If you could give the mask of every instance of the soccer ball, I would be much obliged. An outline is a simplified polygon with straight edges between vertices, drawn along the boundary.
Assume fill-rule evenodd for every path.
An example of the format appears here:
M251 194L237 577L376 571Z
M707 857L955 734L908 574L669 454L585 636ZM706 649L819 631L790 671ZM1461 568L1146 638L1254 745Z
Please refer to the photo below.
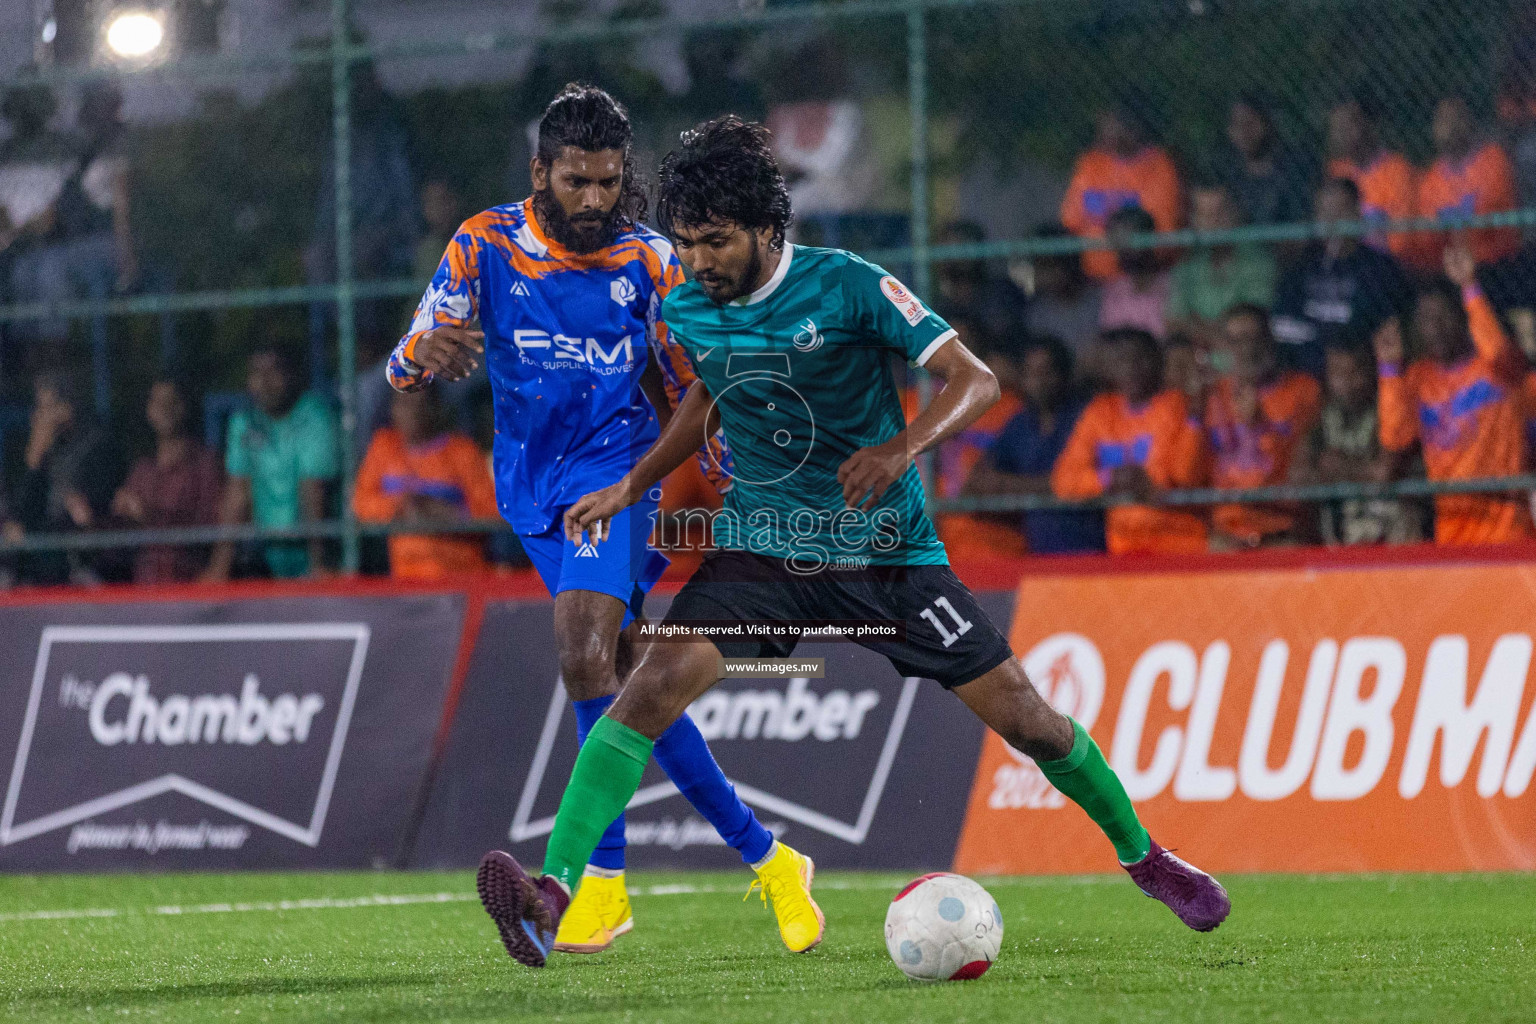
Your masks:
M907 884L894 898L886 915L885 936L888 952L897 967L910 978L925 981L974 979L986 972L999 951L1004 926L997 903L981 885L959 874L941 872L924 875Z

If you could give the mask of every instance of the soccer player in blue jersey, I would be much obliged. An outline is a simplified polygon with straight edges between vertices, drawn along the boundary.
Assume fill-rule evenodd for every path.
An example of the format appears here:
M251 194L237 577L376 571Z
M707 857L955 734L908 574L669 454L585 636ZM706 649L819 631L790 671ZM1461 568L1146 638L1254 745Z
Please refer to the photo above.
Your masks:
M423 387L437 377L463 379L484 359L495 399L494 471L499 508L555 598L555 630L563 683L574 702L580 743L610 704L634 658L637 616L668 560L648 544L659 487L608 522L600 544L567 540L561 518L578 496L620 481L659 434L658 411L666 415L692 382L691 370L670 348L657 311L683 277L670 243L642 225L646 198L632 168L630 123L622 106L600 89L572 84L553 100L540 120L530 199L481 212L460 226L388 367L389 380L399 391ZM799 921L820 916L808 893L812 864L775 840L740 799L715 762L695 724L685 715L655 739L655 759L693 805L758 873L765 892L772 896L781 934L793 950L805 948ZM555 933L532 939L540 951L597 952L633 926L624 879L623 807L609 812L584 866L585 884ZM704 442L704 455L716 482L728 480L729 456L717 436ZM804 878L787 885L775 872L788 858L804 868ZM654 386L655 406L641 389L645 379ZM504 943L529 940L503 931Z
M658 218L694 279L670 292L661 311L673 344L683 347L698 375L658 440L623 480L578 500L565 513L570 537L598 535L722 423L735 460L733 482L714 532L717 544L668 609L666 623L686 631L690 623L877 620L901 623L904 637L855 641L886 656L901 674L934 678L1011 745L1034 759L1047 778L1100 826L1135 883L1195 930L1210 931L1226 919L1231 903L1220 883L1152 842L1118 778L1084 727L1046 704L968 589L954 576L928 515L914 457L964 429L1000 396L995 377L945 323L886 272L844 251L790 245L783 236L790 219L789 194L762 127L727 116L690 131L661 167ZM481 889L505 933L534 937L549 931L585 889L580 870L609 817L630 800L656 738L723 674L722 657L788 656L795 644L746 632L739 639L712 632L649 646L581 750L549 839L542 876L531 876L508 854L494 850L481 861ZM936 374L944 388L910 424L905 423L890 363L898 355ZM524 965L544 965L537 942L524 937L507 948Z

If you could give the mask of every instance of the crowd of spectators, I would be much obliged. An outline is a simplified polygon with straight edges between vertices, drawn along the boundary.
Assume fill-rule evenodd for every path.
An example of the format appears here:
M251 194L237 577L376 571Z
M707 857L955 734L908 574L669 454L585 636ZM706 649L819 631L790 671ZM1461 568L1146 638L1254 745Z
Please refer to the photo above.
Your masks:
M22 468L0 508L0 529L8 541L23 541L29 534L249 525L291 531L339 517L341 493L340 423L330 400L303 386L294 355L281 347L263 346L250 355L247 370L248 404L227 419L223 452L209 449L194 433L195 392L185 381L168 377L153 381L142 414L152 439L148 452L126 467L122 445L97 422L82 377L53 370L37 375ZM389 424L373 432L359 471L352 505L360 522L409 524L424 531L390 535L384 568L397 578L428 579L490 570L486 539L481 533L430 533L474 519L494 519L497 512L487 450L456 426L436 390L392 397ZM150 543L131 549L23 551L0 564L0 584L56 585L130 581L142 584L222 582L235 578L322 578L336 571L336 544L322 535L197 545ZM502 553L500 563L514 562L518 553Z
M84 331L93 356L83 359L67 319L50 317L6 323L0 353L0 400L28 407L24 421L0 420L5 460L0 489L0 535L15 543L37 534L246 525L301 533L308 524L337 520L342 510L342 447L332 366L334 305L322 302L311 310L307 352L292 343L260 344L249 354L241 393L216 392L178 372L149 381L140 407L109 421L111 372L106 317L91 318ZM67 110L45 85L12 86L0 102L0 304L102 299L134 290L141 276L130 214L133 185L123 131L121 96L112 84L91 84ZM363 523L438 524L496 515L487 453L470 435L488 390L484 382L443 388L429 400L394 398L381 363L399 330L399 302L361 301L357 305L358 349L381 362L361 367L353 446L361 462L352 508ZM398 110L369 66L355 75L352 145L354 271L366 278L429 278L466 211L454 185L436 175L417 183ZM128 581L144 584L326 576L339 562L335 536L301 536L247 543L143 545L130 549L22 550L0 558L0 584L52 585ZM367 544L369 569L420 578L489 569L484 535L400 535ZM301 247L303 276L311 284L334 279L335 166L326 160L314 204L312 236ZM500 563L517 562L521 553L501 542L490 545Z
M1434 161L1422 169L1383 145L1371 104L1351 97L1328 111L1324 144L1312 158L1285 146L1263 98L1247 94L1231 101L1221 148L1195 161L1165 150L1133 107L1109 107L1098 116L1093 146L1077 160L1059 215L1037 237L1103 240L1083 254L1042 255L1004 275L980 258L936 263L931 301L1003 382L1003 400L934 455L931 491L940 498L1018 495L1122 499L1109 508L944 514L939 531L956 560L1076 552L1188 552L1311 543L1496 542L1533 536L1529 498L1520 494L1165 506L1148 500L1162 490L1504 476L1527 472L1536 438L1536 378L1517 339L1536 339L1511 306L1536 307L1536 250L1513 229L1345 234L1305 244L1228 241L1179 249L1138 244L1134 237L1186 227L1216 233L1250 224L1468 216L1514 209L1520 194L1536 194L1494 132L1481 130L1466 100L1451 96L1433 108ZM30 415L0 490L0 532L12 542L40 533L250 524L290 535L256 542L14 552L0 561L0 583L172 582L325 576L338 566L336 537L304 528L340 516L343 446L328 353L332 308L315 306L308 355L270 343L249 354L244 392L202 414L200 389L171 374L150 384L136 432L109 428L101 376L70 372L65 321L31 320L9 330L4 379L30 381ZM362 521L420 527L372 545L369 566L414 579L482 571L518 558L502 537L430 529L495 516L482 379L404 397L389 391L379 360L398 329L398 309L370 300L359 304L361 367L352 445L360 460L351 511ZM133 287L139 276L118 94L105 85L84 91L70 133L53 130L54 104L46 89L11 89L1 109L11 131L0 147L0 282L15 302L99 298ZM363 277L429 277L467 206L448 179L412 173L403 128L372 72L358 76L353 147L355 257ZM855 111L785 105L776 114L800 186L837 163L824 153L867 131ZM313 238L303 247L304 276L313 284L330 280L334 184L320 181ZM709 501L695 480L671 480L665 505L671 512ZM936 243L982 243L984 227L958 220L939 228ZM88 326L98 350L105 320Z
M1001 328L985 267L967 266L965 290L939 286L940 306L971 345L987 353L1017 411L999 424L978 423L940 452L934 464L939 494L1118 498L1104 513L1042 510L1017 515L945 516L941 534L985 539L994 551L1192 553L1302 544L1495 543L1533 538L1531 495L1512 492L1443 495L1431 501L1369 497L1320 502L1169 504L1150 500L1161 491L1200 488L1239 490L1290 484L1384 483L1414 477L1456 480L1524 475L1536 457L1536 353L1518 344L1521 309L1533 304L1532 251L1511 228L1339 235L1303 245L1220 241L1179 250L1131 244L1132 236L1185 227L1212 233L1255 223L1465 217L1513 210L1523 184L1496 133L1480 129L1466 100L1448 96L1433 109L1434 160L1422 170L1381 144L1371 104L1351 97L1329 111L1324 157L1313 164L1280 144L1273 117L1261 97L1241 96L1231 102L1222 151L1185 166L1159 146L1131 109L1109 108L1100 115L1093 146L1078 159L1057 223L1038 230L1043 239L1073 234L1106 242L1081 256L1037 256L1014 275L1031 286L1015 321ZM977 240L971 227L947 229L945 241Z

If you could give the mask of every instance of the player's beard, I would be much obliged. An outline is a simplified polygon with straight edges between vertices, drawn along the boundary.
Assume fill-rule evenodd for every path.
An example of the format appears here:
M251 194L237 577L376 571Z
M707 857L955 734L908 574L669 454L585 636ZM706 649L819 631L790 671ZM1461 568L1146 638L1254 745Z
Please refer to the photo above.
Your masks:
M585 214L572 217L567 215L548 188L533 192L533 207L541 229L564 248L576 253L589 253L612 244L617 237L621 223L618 204L605 214Z
M747 264L742 274L723 288L713 291L706 288L706 292L713 301L720 305L725 305L750 293L762 270L762 252L757 236L752 236L749 241L750 251Z

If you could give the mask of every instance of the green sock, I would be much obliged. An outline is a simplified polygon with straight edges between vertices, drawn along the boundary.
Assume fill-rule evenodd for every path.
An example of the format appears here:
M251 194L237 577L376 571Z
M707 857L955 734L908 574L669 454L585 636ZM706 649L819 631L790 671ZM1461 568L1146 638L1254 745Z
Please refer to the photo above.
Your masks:
M553 831L547 844L544 873L553 876L574 893L585 868L604 831L622 811L637 790L644 769L652 753L653 740L605 715L595 723L581 749L558 810Z
M1037 761L1037 766L1054 786L1083 809L1111 841L1122 864L1129 864L1143 859L1150 850L1150 837L1139 821L1129 798L1117 776L1107 763L1099 747L1083 726L1074 719L1070 719L1075 737L1072 748L1067 757L1052 761Z

